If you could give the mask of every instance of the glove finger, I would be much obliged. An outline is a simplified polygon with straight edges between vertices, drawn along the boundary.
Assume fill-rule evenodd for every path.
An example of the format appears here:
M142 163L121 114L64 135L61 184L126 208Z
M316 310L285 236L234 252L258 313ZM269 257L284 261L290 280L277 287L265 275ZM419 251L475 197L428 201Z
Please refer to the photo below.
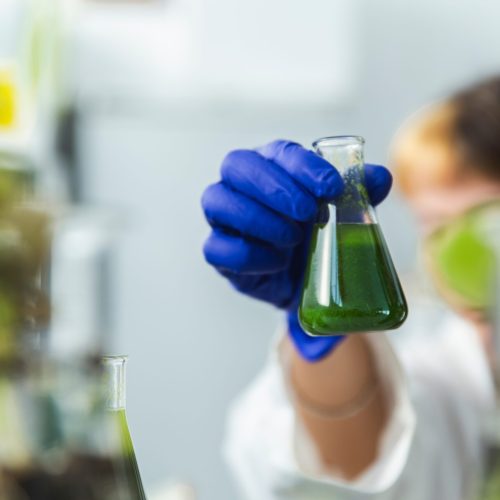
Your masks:
M343 340L343 336L321 337L311 337L301 330L291 330L290 335L297 349L303 358L312 362L318 362L326 356Z
M256 274L281 271L288 266L290 258L290 253L285 250L279 250L265 245L256 241L251 241L241 237L228 234L218 229L214 229L206 241L204 247L204 254L207 262L217 268L224 269L232 272L246 274Z
M263 157L276 163L292 177L297 182L317 198L328 200L332 200L342 192L344 184L341 176L337 170L327 161L312 151L306 149L296 143L284 140L278 140L256 149Z
M313 219L316 213L317 207L315 199L303 189L282 169L274 163L265 159L255 151L245 150L237 150L228 154L222 163L221 174L223 181L233 189L255 200L279 213L298 221L308 221Z
M393 180L392 175L388 169L383 166L378 165L366 164L365 169L365 181L368 193L372 204L375 206L381 203L388 195L391 189Z
M285 309L289 306L294 294L294 286L288 274L284 272L278 273L270 273L255 275L244 275L231 272L226 270L218 269L219 273L228 279L231 284L236 290L249 296L272 304L279 308Z
M301 355L305 359L312 362L316 362L321 360L333 350L345 337L341 335L325 337L313 337L307 334L302 328L299 323L296 309L288 313L288 318L289 334L294 344Z
M208 187L205 191L202 198L202 205L208 222L213 226L228 228L241 234L255 238L278 247L287 247L296 245L303 239L303 233L299 225L290 219L286 219L259 203L238 192L231 189L222 183L218 183Z

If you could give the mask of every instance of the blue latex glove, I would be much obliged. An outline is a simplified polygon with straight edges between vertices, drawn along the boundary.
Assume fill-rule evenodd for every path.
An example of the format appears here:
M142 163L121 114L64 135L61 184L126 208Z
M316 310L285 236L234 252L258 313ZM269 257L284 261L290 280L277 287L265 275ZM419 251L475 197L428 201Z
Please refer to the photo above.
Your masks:
M227 155L221 166L221 181L208 187L202 196L202 205L212 231L204 246L204 256L238 291L286 310L290 335L295 345L303 357L310 361L316 361L327 355L343 336L311 337L304 332L298 323L297 312L311 229L322 201L331 201L343 191L343 180L335 168L323 158L293 142L278 140L255 150L236 150ZM384 166L366 165L366 186L373 205L380 203L389 193L392 183L392 176Z

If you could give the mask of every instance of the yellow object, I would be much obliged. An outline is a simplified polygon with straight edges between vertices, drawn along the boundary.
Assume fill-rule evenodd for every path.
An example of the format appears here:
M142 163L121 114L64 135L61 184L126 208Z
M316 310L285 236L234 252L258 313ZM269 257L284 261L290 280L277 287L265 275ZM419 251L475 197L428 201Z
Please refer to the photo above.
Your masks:
M17 113L17 108L16 104L17 98L17 91L13 76L9 71L0 71L0 129L5 128L9 129L14 127L16 123Z

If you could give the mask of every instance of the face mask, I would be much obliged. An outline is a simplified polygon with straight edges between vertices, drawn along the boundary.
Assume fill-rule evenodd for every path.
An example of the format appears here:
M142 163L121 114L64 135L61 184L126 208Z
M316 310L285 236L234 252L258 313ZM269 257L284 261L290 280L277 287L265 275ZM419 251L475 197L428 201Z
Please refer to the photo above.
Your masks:
M448 300L458 307L488 312L493 306L498 277L497 268L497 259L500 254L500 201L476 207L470 210L456 219L435 231L424 240L424 254L437 287Z

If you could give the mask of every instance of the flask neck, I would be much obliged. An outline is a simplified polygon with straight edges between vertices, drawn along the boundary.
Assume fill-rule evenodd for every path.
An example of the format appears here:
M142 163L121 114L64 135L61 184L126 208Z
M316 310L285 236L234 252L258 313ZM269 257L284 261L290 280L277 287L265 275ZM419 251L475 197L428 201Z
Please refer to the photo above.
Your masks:
M376 223L375 214L370 202L365 183L364 160L364 139L357 136L338 136L320 139L313 144L316 153L333 165L340 173L344 181L344 191L332 204L336 214L336 222L345 223Z
M107 409L116 411L119 410L125 410L126 406L126 372L127 356L107 356L102 359L104 372L106 392L106 405Z

